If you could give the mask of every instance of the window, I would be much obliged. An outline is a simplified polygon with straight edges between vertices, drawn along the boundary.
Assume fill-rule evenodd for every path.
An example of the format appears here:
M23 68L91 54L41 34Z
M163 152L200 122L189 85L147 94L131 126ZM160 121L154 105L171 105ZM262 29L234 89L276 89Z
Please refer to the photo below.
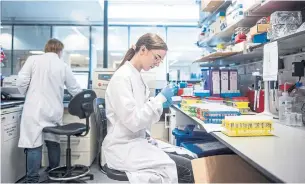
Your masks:
M158 34L165 42L166 40L166 32L164 27L131 27L130 32L130 44L136 44L137 40L143 35L147 33L153 33Z
M169 49L167 60L168 60L169 69L169 73L173 75L169 77L173 80L177 79L176 74L177 76L177 70L180 70L180 80L190 80L190 72L200 73L200 68L195 64L191 63L201 56L202 52L195 44L197 40L197 36L200 31L199 28L187 27L169 27L167 35L167 42ZM188 35L186 36L180 36L182 35Z
M116 68L116 64L121 63L122 60L125 55L125 54L129 48L128 43L128 27L109 26L108 31L108 68Z
M136 44L137 40L143 35L147 33L154 33L158 35L166 42L166 31L164 27L131 27L130 32L130 43L131 45ZM163 63L160 64L159 67L157 67L151 70L150 72L156 72L156 76L155 80L166 80L167 62L166 64L167 60L165 57Z
M46 43L50 38L51 34L51 30L50 26L14 26L13 53L13 74L17 74L23 65L27 58L31 55L38 54L42 54Z
M2 26L1 28L0 41L3 51L5 55L5 57L1 64L1 71L2 75L7 76L11 74L11 64L12 60L11 56L12 38L12 26Z
M89 72L89 59L90 61L89 54L89 27L87 26L54 26L53 29L53 37L58 39L63 42L64 45L63 60L68 63L71 67L73 71L79 71L83 72L84 71Z
M103 41L104 43L103 36L104 28L100 26L93 26L92 29L92 33L91 31L92 37L91 54L92 70L93 72L95 68L102 68L103 66L103 50L104 46Z

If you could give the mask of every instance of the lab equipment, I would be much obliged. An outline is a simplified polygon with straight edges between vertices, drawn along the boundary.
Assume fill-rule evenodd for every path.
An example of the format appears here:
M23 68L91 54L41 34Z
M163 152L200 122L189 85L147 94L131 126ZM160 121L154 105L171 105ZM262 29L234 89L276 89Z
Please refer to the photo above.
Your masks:
M291 34L297 31L297 30L302 23L302 15L300 11L277 11L273 13L272 13L270 17L270 20L271 28L269 32L269 36L271 40L287 35Z
M203 90L210 90L210 73L209 69L201 69L202 75L203 86Z
M94 179L94 175L89 173L90 171L89 166L79 165L71 165L71 158L70 137L73 136L79 137L80 136L85 137L89 132L89 120L90 116L93 112L93 101L96 97L95 91L91 90L86 90L79 93L73 97L69 104L68 109L70 114L78 117L81 119L86 119L86 124L80 123L72 123L65 125L60 126L56 126L44 127L43 130L44 133L48 133L67 136L66 162L65 166L56 167L48 171L48 176L50 180L55 181L66 181L78 183L81 182L80 178L89 177L91 181Z
M75 78L79 85L80 85L81 89L88 89L89 87L89 73L87 72L73 72L73 74Z
M105 93L110 80L113 75L115 71L114 69L98 68L97 67L94 71L93 75L92 88L94 90L98 97L105 99Z
M22 106L17 104L8 108L3 107L1 101L1 149L1 176L0 174L1 179L1 183L15 183L23 177L26 173L26 158L24 153L24 149L18 148L18 144L20 128L20 120L22 112Z
M227 116L239 116L240 114L239 110L236 108L230 107L222 104L208 103L205 103L201 104L194 104L189 106L188 111L192 117L196 117L201 120L205 122L203 123L210 124L221 124L223 119Z
M234 154L234 152L230 150L230 149L220 142L216 140L217 141L199 140L197 140L195 141L182 142L181 145L181 146L187 149L196 154L199 158L218 155Z
M220 80L220 71L215 69L214 69L212 70L211 71L211 95L214 96L220 96L221 91Z
M187 125L183 128L185 129L180 129L176 128L173 130L172 131L172 135L175 137L176 141L175 145L177 146L181 146L181 143L191 141L200 140L211 141L215 141L216 139L208 133L206 132L194 130L195 126L196 125Z
M296 112L302 114L303 118L302 119L303 124L305 121L305 88L304 86L300 86L298 87L291 92L291 96L295 97L294 98L293 107L293 112Z
M279 117L280 123L285 124L289 124L289 117L291 117L293 102L294 100L292 96L291 98L286 90L285 92L283 92L281 97L279 99ZM293 114L292 116L294 116ZM292 118L293 120L293 117Z
M265 136L272 135L273 129L273 120L271 116L257 115L259 116L249 115L245 115L241 116L227 116L223 121L222 125L225 129L221 132L228 136L235 136L233 137L240 136Z
M220 73L221 79L220 83L221 85L221 89L222 93L224 91L229 91L229 70L221 70Z
M25 95L20 93L16 84L16 82L18 78L18 76L16 75L10 75L12 76L5 77L3 80L3 86L1 88L1 92L3 92L8 94L12 97L10 98L19 99L24 99Z

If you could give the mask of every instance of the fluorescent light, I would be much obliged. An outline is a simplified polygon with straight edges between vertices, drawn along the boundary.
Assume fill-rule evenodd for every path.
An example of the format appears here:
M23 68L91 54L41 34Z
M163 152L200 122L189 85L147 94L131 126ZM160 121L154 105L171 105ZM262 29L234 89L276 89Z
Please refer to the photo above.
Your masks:
M123 56L123 53L119 52L111 52L110 55L113 56Z
M36 55L43 54L45 53L43 51L29 51L29 53L34 54L38 54Z
M69 55L72 57L79 57L83 55L79 54L73 54L73 53Z

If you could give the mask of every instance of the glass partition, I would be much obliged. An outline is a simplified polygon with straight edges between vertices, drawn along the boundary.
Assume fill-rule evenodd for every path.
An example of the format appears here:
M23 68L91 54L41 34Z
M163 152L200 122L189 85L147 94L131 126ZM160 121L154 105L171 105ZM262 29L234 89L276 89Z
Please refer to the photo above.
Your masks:
M71 67L73 71L85 72L83 71L89 72L89 27L87 26L54 26L53 29L53 38L56 38L63 42L64 46L63 58L65 62L67 62Z
M147 33L154 33L158 35L166 42L166 31L165 27L131 27L130 30L130 43L131 45L136 44L137 40L143 35ZM156 72L156 80L166 80L167 64L167 57L165 57L163 63L160 64L159 67L157 67L151 70L150 72Z
M17 74L23 65L27 58L31 55L42 54L46 43L50 38L51 34L51 27L49 26L14 26L13 53L13 59L12 57L13 65L13 74Z
M200 33L200 28L186 27L169 27L167 34L167 42L169 49L168 55L167 60L168 58L169 73L173 75L169 77L173 80L177 80L178 72L180 76L180 80L189 80L192 73L200 73L200 67L192 63L201 56L202 52L196 45L197 37L199 31ZM186 36L180 36L184 34Z
M12 26L2 26L1 29L0 40L1 46L3 50L3 52L5 56L1 64L1 74L5 76L7 76L11 74L11 66L12 60L11 56L12 48Z
M108 68L117 68L117 67L121 62L125 54L129 48L128 43L128 27L126 26L122 27L118 26L109 26L108 33Z

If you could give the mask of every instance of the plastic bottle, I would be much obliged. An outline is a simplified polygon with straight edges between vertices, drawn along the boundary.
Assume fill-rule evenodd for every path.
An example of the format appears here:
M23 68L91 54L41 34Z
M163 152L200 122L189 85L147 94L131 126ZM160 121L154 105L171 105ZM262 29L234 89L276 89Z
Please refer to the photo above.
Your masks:
M281 97L279 99L279 117L280 123L285 124L289 124L289 121L290 115L292 112L293 101L293 97L290 97L288 93L289 92L285 92L287 91L283 92Z

